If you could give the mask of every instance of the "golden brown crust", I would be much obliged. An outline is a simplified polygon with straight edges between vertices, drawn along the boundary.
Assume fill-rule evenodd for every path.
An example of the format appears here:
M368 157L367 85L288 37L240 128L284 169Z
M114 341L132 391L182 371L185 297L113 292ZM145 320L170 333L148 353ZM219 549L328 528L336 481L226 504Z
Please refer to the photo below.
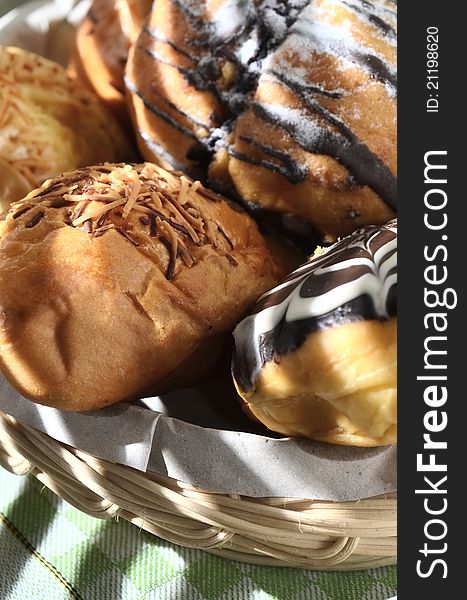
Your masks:
M12 165L4 159L0 157L0 215L8 210L11 203L23 197L29 192L31 185L19 171Z
M94 164L108 160L113 161L128 160L132 158L133 150L115 119L100 104L97 99L78 81L71 78L61 66L31 53L15 48L0 47L0 166L2 181L0 193L2 206L18 200L25 195L25 187L29 190L42 184L44 180L65 171L90 164Z
M291 158L307 168L307 177L300 183L292 183L281 175L231 156L226 163L226 174L240 194L246 200L267 210L297 215L314 224L321 231L328 242L335 241L337 237L349 234L362 224L383 224L394 217L394 212L369 185L360 185L352 176L348 169L330 155L311 153L300 147L284 127L269 122L251 108L238 119L232 138L233 151L239 155L248 155L260 161L266 158L265 153L244 140L254 139L257 144L266 147L270 146L270 140L274 139L274 150L288 154ZM390 166L392 173L396 174L396 100L388 94L383 85L373 85L367 76L358 82L346 80L345 71L335 86L343 89L348 88L350 96L340 99L319 100L323 107L344 120L346 124L378 156L383 157ZM303 102L281 84L266 79L261 81L256 91L254 101L261 105L278 104L306 115L312 113ZM289 58L292 68L306 68L312 80L324 81L312 67L312 59L307 63ZM353 92L351 87L359 85L359 92Z
M70 67L78 76L123 123L129 126L129 119L124 90L123 75L131 43L136 39L145 17L149 10L151 3L147 0L94 0L86 17L78 28L76 35L76 46Z
M80 170L49 181L12 207L0 230L0 369L28 399L70 410L89 410L134 397L148 389L155 391L175 385L210 365L211 349L251 307L252 303L290 268L290 261L271 254L253 220L221 197L186 178L180 178L153 165L105 165Z
M295 351L280 357L278 362L270 361L264 365L253 388L247 392L238 390L243 399L246 412L273 430L289 436L302 436L321 441L344 445L367 446L376 446L396 443L397 427L397 360L396 353L397 318L386 321L363 321L330 328L310 334L304 343Z
M228 112L216 93L214 85L198 86L186 74L195 73L201 63L209 61L209 49L204 38L199 33L182 6L170 0L155 0L146 27L141 32L136 43L130 51L126 72L126 80L131 101L131 112L141 152L145 158L156 162L165 161L184 171L201 175L203 170L198 168L198 161L189 158L190 150L201 140L206 139L210 131L221 125L228 117ZM206 12L206 25L210 12L203 2L199 2L199 9Z
M116 8L118 12L121 27L127 38L132 43L135 41L140 32L142 26L152 6L153 0L115 0Z
M261 1L233 6L226 1L193 3L188 1L155 0L148 22L131 52L127 66L127 83L132 105L132 116L143 156L150 160L163 160L199 176L208 171L209 177L227 189L231 188L247 202L268 211L291 214L308 220L329 243L365 224L381 224L394 217L396 198L396 74L395 10L393 5L383 0L364 4L355 0L324 0L284 2L283 14ZM270 13L278 23L286 15L292 24L268 31ZM256 43L259 47L248 62L248 53Z

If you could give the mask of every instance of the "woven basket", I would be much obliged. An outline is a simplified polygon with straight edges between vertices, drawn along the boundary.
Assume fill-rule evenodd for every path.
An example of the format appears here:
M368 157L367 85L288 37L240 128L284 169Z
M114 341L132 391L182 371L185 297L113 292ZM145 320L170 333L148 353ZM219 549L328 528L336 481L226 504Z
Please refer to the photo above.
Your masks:
M92 516L107 519L118 516L166 540L184 546L201 549L228 558L262 565L293 566L318 570L352 570L394 564L396 560L396 494L350 502L337 502L280 498L252 498L222 494L197 488L164 476L140 472L128 467L102 460L56 441L47 435L19 422L0 412L0 465L18 475L32 473L47 487L80 510Z

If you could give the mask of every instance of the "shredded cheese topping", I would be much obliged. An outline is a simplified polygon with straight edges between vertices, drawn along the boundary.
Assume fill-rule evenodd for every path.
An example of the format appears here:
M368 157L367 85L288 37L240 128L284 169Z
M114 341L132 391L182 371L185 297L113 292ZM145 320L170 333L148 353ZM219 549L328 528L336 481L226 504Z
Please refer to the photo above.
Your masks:
M189 179L148 163L137 165L107 163L100 166L81 169L47 181L39 188L33 191L23 200L12 205L8 218L19 223L32 223L31 227L37 225L45 214L44 209L62 209L65 223L98 237L112 231L120 234L144 252L155 252L155 246L164 245L166 253L166 278L171 279L175 276L179 262L190 268L196 261L194 248L198 246L211 246L233 265L239 264L231 253L235 251L236 245L231 235L216 223L208 206L213 203L228 201L203 187L199 181L194 182ZM35 216L41 211L41 218L36 223ZM40 205L40 211L32 210Z
M126 141L116 122L101 106L96 98L77 80L70 77L65 69L54 63L25 51L13 48L0 47L0 157L34 188L50 177L86 164L98 162L105 157L112 160L121 160L130 154Z

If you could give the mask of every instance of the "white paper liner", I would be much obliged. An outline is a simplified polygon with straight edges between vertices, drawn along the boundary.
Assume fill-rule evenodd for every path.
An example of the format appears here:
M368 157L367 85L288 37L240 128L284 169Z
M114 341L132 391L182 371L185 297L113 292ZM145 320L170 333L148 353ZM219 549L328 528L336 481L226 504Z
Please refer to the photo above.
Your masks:
M396 491L396 446L370 449L333 446L301 439L275 438L248 432L259 428L243 416L232 391L222 378L213 382L209 391L205 386L131 404L126 403L84 414L70 413L34 404L23 398L0 375L0 410L62 442L107 460L127 465L142 471L148 470L200 487L225 493L260 497L267 496L347 501ZM70 47L69 38L72 27L84 14L90 2L67 0L40 0L15 9L0 19L0 44L20 46L66 64Z
M68 62L72 39L70 34L73 30L73 26L81 21L88 9L92 0L34 0L12 10L0 18L0 44L7 46L17 46L59 62L64 65Z
M249 427L249 422L241 415L220 416L213 411L211 402L198 390L183 390L165 397L146 400L146 405L177 414L185 413L188 420L194 417L188 413L195 407L198 422L205 422L205 427L163 414L143 405L122 403L111 407L83 414L71 413L35 404L22 397L0 376L0 410L60 441L104 459L124 464L142 471L149 470L196 486L221 492L255 497L270 496L335 500L354 500L390 492L396 490L396 448L392 446L371 449L334 446L302 439L285 438L279 439L242 431L211 428L222 420L229 428ZM219 402L237 403L236 398L221 394Z

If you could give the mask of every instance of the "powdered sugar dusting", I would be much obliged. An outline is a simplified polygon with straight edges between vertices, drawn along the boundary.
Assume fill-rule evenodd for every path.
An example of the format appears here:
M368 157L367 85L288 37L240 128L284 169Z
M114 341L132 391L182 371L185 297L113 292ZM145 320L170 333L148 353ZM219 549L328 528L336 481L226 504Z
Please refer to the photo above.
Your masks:
M225 0L214 13L211 23L216 37L220 40L228 40L240 32L250 18L254 17L254 9L251 3L247 0ZM207 4L208 8L212 4L212 0L208 0Z
M213 108L211 123L201 123L202 135L198 134L199 124L192 115L187 115L186 102L182 112L184 128L174 123L173 110L168 114L155 95L152 104L146 100L146 107L196 142L187 159L207 164L219 148L226 148L230 155L282 174L292 183L299 184L307 174L306 165L300 164L287 152L280 149L272 139L268 147L242 132L241 151L234 140L237 119L252 107L258 118L274 123L275 136L292 137L295 143L307 152L328 154L348 168L350 179L371 187L390 207L395 207L395 179L387 166L353 133L352 126L366 117L359 110L360 95L373 91L372 86L384 87L390 98L396 96L396 66L374 48L375 30L391 56L396 22L394 6L383 0L170 0L183 12L187 34L180 55L184 57L183 62L169 63L165 55L148 45L144 51L161 64L161 68L175 68L187 81L193 91L194 106L197 92L209 92L220 109ZM292 107L274 99L274 88L267 89L267 102L263 102L262 84L272 81L279 84L294 98ZM373 122L363 128L363 132L369 127L375 132L382 122ZM174 42L159 35L158 41L176 47ZM355 21L359 21L362 27L356 28Z

